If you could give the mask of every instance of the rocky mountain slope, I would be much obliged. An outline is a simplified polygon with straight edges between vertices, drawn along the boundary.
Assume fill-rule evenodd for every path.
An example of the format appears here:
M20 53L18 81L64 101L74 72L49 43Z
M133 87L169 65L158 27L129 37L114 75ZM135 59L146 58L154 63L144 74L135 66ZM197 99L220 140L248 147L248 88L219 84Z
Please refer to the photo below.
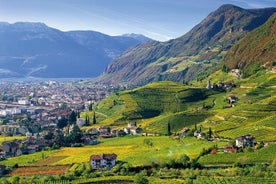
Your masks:
M42 23L34 23L20 22L14 24L4 23L0 23L0 77L58 77L95 77L102 73L109 62L117 57L127 49L131 47L149 40L148 38L144 38L144 40L134 38L135 35L129 36L109 36L98 32L90 31L79 31L63 32L53 28L51 28Z
M244 77L254 74L259 68L261 65L270 70L271 69L275 70L276 62L276 14L274 14L266 23L248 34L233 46L226 55L223 61L224 66L225 66L229 69L241 69Z
M129 50L110 64L109 64L104 73L98 80L99 81L105 83L124 83L132 85L142 85L154 81L166 80L181 81L188 81L195 78L199 73L209 68L217 65L221 60L225 54L235 42L242 38L245 34L263 24L276 10L276 8L254 9L247 10L231 5L223 5L215 11L209 14L205 19L186 34L179 38L165 42L159 42L155 41L146 43L135 47Z

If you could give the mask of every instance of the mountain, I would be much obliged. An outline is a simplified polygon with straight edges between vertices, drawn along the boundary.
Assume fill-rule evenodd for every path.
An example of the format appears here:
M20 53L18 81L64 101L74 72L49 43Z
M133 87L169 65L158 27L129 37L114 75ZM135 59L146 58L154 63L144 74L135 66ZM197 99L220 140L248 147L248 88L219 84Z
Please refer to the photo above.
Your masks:
M209 68L217 65L221 60L225 54L234 43L240 39L247 33L263 24L276 10L276 8L254 9L247 10L231 5L223 5L215 11L209 14L205 19L186 34L179 38L164 42L151 41L135 47L127 51L118 58L114 60L109 64L104 73L98 80L99 82L108 83L124 83L132 85L142 85L154 81L166 80L181 81L188 81L197 77L199 73Z
M255 72L261 65L269 69L275 68L276 64L276 23L276 14L272 15L267 22L253 31L249 33L232 47L226 55L223 61L223 63L227 68L232 69L241 69L244 77L254 74Z
M59 78L76 77L95 77L102 73L109 62L117 57L129 48L142 43L140 40L132 37L118 36L109 36L98 32L90 31L77 31L63 32L48 26L42 23L38 23L20 22L12 24L2 22L0 25L0 77L44 77L48 78L53 77Z
M236 73L222 71L216 67L208 77L201 80L194 80L188 85L170 81L153 82L144 86L128 90L115 93L99 102L93 109L97 109L99 124L110 126L114 128L122 128L129 122L135 122L146 132L162 134L167 134L169 124L172 131L177 134L184 128L190 128L192 134L195 126L202 128L204 133L211 129L218 137L235 139L236 137L249 134L254 136L256 141L276 141L275 115L276 105L276 57L275 53L276 49L276 12L262 25L247 34L232 46L221 63L230 69L239 68L246 77L239 78ZM211 83L213 87L206 90L206 83Z

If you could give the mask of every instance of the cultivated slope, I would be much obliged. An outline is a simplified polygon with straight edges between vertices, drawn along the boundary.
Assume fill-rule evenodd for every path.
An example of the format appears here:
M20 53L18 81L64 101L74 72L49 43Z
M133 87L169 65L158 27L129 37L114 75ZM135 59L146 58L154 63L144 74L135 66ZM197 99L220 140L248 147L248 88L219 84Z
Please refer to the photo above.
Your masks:
M106 69L104 74L99 79L99 81L107 83L126 83L132 85L140 85L148 83L152 81L166 80L181 81L188 81L196 77L201 72L212 66L216 65L221 59L228 49L238 40L243 37L246 33L263 24L276 10L276 8L246 10L232 5L224 5L206 17L203 21L182 37L166 42L150 42L136 47L127 51L120 57L112 62Z

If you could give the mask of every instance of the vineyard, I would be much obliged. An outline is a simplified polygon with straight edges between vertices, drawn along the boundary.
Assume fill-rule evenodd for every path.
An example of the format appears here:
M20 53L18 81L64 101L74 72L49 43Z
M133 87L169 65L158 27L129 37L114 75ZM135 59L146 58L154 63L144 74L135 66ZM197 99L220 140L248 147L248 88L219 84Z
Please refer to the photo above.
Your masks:
M276 179L274 178L268 178L250 177L215 177L211 177L199 176L201 177L197 177L194 181L193 179L193 184L248 184L252 183L257 184L274 184L276 181Z
M200 158L199 163L203 165L215 165L234 164L235 162L239 162L244 164L261 163L269 163L275 160L276 160L276 144L273 144L254 152L240 153L235 154L227 153L211 155L207 155Z
M20 167L15 169L10 173L6 176L12 176L16 175L21 176L27 176L44 175L53 175L64 174L66 171L68 167L69 166L64 165L60 166L56 165L57 166L49 166L45 165L43 166L34 166Z

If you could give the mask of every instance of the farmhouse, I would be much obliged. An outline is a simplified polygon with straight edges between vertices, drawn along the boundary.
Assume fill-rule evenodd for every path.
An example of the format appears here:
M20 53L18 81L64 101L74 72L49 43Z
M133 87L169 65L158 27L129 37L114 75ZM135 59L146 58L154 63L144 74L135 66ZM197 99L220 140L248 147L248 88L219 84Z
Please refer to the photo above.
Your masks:
M239 147L243 147L250 146L250 147L254 146L254 137L250 135L245 135L243 136L237 137L236 140L236 146Z
M231 145L224 147L224 148L223 152L226 153L236 153L237 152L237 148L232 145Z
M90 165L92 168L93 169L108 168L106 169L112 168L116 163L116 161L117 155L113 153L111 154L107 154L95 155L91 155L90 158Z
M231 104L237 102L238 98L234 95L232 94L228 96L228 103Z

